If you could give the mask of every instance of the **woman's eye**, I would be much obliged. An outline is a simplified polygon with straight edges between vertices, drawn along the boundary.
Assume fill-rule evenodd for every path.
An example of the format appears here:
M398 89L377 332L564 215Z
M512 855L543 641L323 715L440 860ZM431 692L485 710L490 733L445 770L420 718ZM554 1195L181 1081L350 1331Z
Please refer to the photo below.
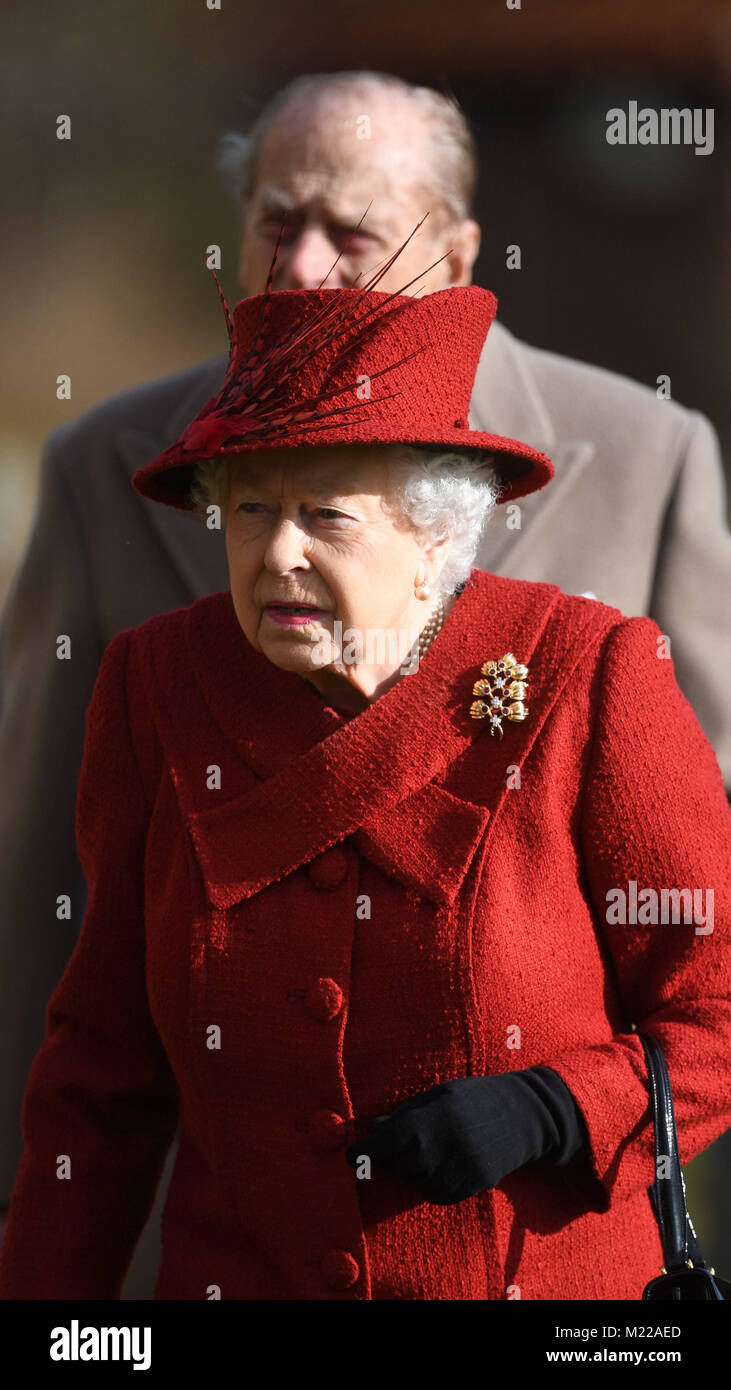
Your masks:
M347 521L351 519L347 515L332 507L321 507L317 509L317 515L326 520L342 520ZM253 502L243 502L237 505L236 510L245 515L256 515L265 510L264 504Z

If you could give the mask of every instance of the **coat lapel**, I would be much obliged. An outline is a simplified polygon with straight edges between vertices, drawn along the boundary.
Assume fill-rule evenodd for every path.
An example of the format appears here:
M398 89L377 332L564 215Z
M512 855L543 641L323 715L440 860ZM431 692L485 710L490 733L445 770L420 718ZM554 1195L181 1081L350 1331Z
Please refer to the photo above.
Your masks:
M556 551L556 537L565 532L567 508L580 476L596 455L594 445L586 440L565 440L551 446L549 453L555 468L555 476L547 488L520 500L520 529L511 529L509 522L513 520L515 512L508 513L504 507L497 507L489 519L477 552L476 564L493 572L530 574L545 572L547 557Z
M508 515L499 507L490 520L477 556L477 565L494 573L505 568L517 570L551 529L560 531L560 515L579 478L595 457L596 447L592 440L559 435L539 388L530 362L530 349L513 337L499 321L494 321L487 336L477 369L470 409L470 426L475 429L491 431L524 441L549 455L554 465L555 477L547 488L520 500L520 529L508 528ZM550 541L540 553L550 552Z
M173 691L166 695L163 676L157 702L159 720L183 702L180 684L186 673L239 760L240 776L227 793L206 791L197 766L192 776L189 730L173 719L164 730L169 759L174 759L176 788L212 905L227 908L276 882L350 835L365 856L413 890L439 904L452 902L505 794L507 766L521 765L581 651L580 623L555 624L558 639L539 649L540 638L561 596L556 586L512 582L474 569L449 618L415 673L406 676L353 720L344 720L298 677L274 666L244 639L228 592L197 603L187 610L187 645ZM509 651L530 667L530 716L523 724L506 724L503 742L490 737L486 723L471 719L472 686L484 661Z
M227 588L229 580L222 531L210 530L202 524L200 518L139 497L140 502L163 549L192 598ZM173 441L198 413L202 407L218 390L224 376L228 358L224 356L204 363L194 375L193 384L161 426L159 432L127 427L120 430L115 442L130 477L157 456Z

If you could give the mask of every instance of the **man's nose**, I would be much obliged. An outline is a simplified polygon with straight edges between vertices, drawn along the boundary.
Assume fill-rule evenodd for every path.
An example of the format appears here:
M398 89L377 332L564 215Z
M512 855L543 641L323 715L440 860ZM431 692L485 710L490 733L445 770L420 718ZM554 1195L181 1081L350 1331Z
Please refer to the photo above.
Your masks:
M304 228L287 249L287 255L283 258L281 274L277 279L277 289L314 289L322 285L326 288L339 288L345 285L340 263L332 270L338 254L338 250L324 232L316 228Z

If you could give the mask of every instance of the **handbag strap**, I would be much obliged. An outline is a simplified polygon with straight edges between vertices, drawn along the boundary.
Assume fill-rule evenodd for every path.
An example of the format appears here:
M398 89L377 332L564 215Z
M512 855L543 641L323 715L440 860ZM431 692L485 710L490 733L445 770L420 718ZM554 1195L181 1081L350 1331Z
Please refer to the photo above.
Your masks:
M637 1033L644 1047L650 1081L654 1126L655 1182L648 1189L660 1232L665 1268L670 1271L691 1261L695 1267L707 1268L687 1208L686 1191L679 1151L677 1130L669 1074L663 1050L656 1038L649 1034ZM667 1176L658 1177L661 1172Z

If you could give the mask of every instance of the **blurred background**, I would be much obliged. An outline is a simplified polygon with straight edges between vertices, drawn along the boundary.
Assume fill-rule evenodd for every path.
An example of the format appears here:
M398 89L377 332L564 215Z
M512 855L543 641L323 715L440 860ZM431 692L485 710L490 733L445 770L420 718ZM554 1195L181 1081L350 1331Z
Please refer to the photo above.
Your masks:
M25 543L34 508L40 449L50 431L108 395L226 351L225 321L202 251L211 242L223 247L222 286L231 305L241 296L236 277L237 212L215 172L216 139L227 129L245 129L277 87L300 73L359 68L383 69L455 94L473 125L483 160L476 210L485 237L475 280L496 292L506 327L533 344L613 369L654 387L660 373L671 376L673 398L710 416L728 459L731 436L728 341L731 174L725 137L731 68L731 7L716 0L664 0L662 6L638 6L635 0L545 0L509 10L504 0L368 0L367 4L305 0L222 0L218 11L202 0L5 0L0 19L2 122L2 369L0 373L0 608ZM706 157L687 146L611 146L606 143L606 111L634 100L651 107L713 107L716 150ZM691 1210L708 1258L731 1278L730 1133L687 1168ZM505 269L505 246L516 241L523 248L520 272ZM71 375L72 400L56 400L56 376ZM56 140L58 115L72 117L72 140Z

